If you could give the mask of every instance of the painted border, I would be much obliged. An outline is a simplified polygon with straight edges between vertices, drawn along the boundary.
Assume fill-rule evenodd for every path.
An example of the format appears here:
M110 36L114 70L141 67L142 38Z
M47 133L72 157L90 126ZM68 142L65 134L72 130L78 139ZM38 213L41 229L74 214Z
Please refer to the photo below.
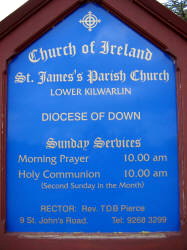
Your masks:
M7 64L11 59L34 41L40 37L57 23L62 20L87 1L83 0L30 0L10 16L0 23L0 49L1 53L0 62L0 123L1 127L0 138L0 221L0 250L30 250L69 249L82 250L86 249L129 250L137 249L142 250L150 250L154 249L161 250L165 249L172 250L187 250L187 144L187 67L185 66L186 58L185 59L187 26L185 22L173 14L154 0L92 0L113 14L165 52L169 54L174 58L176 65L178 117L178 135L180 195L180 218L181 228L180 232L154 233L116 233L106 234L102 233L98 234L80 233L73 234L55 233L6 233L5 229L6 223L6 146L6 124L7 100L6 95L7 89Z

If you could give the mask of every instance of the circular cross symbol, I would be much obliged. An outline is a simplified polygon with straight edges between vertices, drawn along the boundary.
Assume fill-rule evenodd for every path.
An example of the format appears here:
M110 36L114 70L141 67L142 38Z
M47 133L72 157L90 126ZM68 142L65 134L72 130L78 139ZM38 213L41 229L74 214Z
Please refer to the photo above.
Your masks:
M82 20L79 21L82 25L90 31L97 26L97 24L101 22L101 20L99 20L90 10L87 15L84 16Z

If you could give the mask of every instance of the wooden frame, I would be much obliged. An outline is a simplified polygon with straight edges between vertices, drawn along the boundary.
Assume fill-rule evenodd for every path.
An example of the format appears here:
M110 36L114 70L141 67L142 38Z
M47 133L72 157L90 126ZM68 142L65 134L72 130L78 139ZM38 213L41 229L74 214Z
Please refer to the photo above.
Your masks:
M183 250L187 249L187 114L187 68L185 64L186 60L186 23L158 3L154 0L93 0L115 15L164 51L172 55L176 63L177 90L178 110L179 167L180 183L180 219L181 229L179 232L155 233L137 233L127 234L123 233L111 234L85 234L29 233L6 233L5 228L6 222L5 218L6 206L6 114L7 110L6 103L7 67L8 61L61 20L71 13L81 5L88 1L82 0L30 0L24 5L10 16L0 23L0 49L1 53L0 60L0 119L1 128L0 139L0 177L1 181L0 190L0 249L5 250L20 250L65 249L105 249L109 250L136 249L145 249L149 250L154 249Z

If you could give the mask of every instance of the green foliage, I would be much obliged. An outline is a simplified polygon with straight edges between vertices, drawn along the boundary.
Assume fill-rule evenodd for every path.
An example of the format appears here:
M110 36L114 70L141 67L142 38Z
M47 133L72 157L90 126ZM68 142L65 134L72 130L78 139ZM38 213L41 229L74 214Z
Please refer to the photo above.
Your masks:
M164 5L176 14L181 17L185 20L187 21L187 0L168 0Z

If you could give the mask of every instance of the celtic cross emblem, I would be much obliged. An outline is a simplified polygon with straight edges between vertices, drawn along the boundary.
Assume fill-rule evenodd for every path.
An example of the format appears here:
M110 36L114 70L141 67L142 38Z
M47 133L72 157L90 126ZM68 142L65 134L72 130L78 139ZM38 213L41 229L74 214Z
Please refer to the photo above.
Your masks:
M78 22L80 23L86 28L90 31L97 26L97 24L101 22L101 20L96 17L90 10L88 13L89 14L87 14Z

